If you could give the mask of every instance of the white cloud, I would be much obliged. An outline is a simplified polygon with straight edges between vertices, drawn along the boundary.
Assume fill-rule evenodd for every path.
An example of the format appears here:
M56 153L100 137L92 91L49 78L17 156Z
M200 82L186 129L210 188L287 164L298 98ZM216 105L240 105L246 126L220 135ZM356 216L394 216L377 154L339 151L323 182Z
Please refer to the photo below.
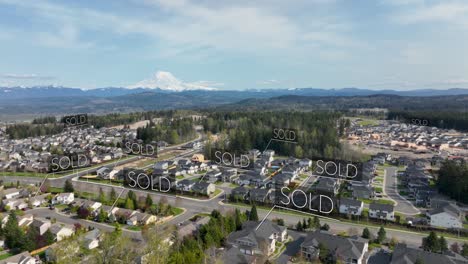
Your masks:
M15 74L8 73L4 74L0 74L0 78L4 79L17 80L52 80L56 78L52 76L47 76L35 74Z
M65 25L59 28L57 32L40 32L36 34L36 38L39 43L46 46L57 48L89 48L94 45L90 42L85 42L80 40L79 36L79 32L77 28L73 26L69 25Z
M185 82L176 78L172 73L164 71L157 71L151 78L143 80L135 84L127 86L127 88L135 89L136 88L145 88L154 89L158 88L164 90L180 91L189 90L217 90L216 86L221 86L225 84L223 83L214 82L208 81Z
M436 82L434 84L438 85L451 86L455 85L456 86L460 85L464 86L468 85L468 78L457 78L453 79L448 79Z
M81 32L87 30L94 31L101 31L105 34L114 33L123 35L138 34L151 38L156 43L164 43L164 49L160 47L158 53L167 54L177 54L176 49L184 50L188 47L205 47L213 49L255 54L265 54L269 55L287 51L290 54L314 54L311 50L316 50L322 47L341 49L345 47L355 46L357 42L347 30L351 22L342 20L339 16L321 15L319 11L315 13L310 21L297 21L283 11L266 2L244 4L230 1L202 4L194 1L178 0L149 0L145 1L147 13L136 16L121 15L114 12L93 10L85 8L71 7L44 0L39 0L31 2L7 0L0 0L0 3L11 5L30 11L52 23L51 29L35 34L40 43L51 46L90 47L93 43L84 41L85 37L81 37ZM306 5L312 10L321 6L335 2L334 0L317 0L313 1L299 1L301 7ZM287 10L291 9L295 5L288 5ZM56 29L57 25L63 25Z
M468 26L468 2L464 1L444 1L446 2L441 2L429 4L418 5L396 14L392 19L398 23L409 24L427 22L442 22L454 24L464 26Z
M281 81L275 79L272 79L268 80L258 81L258 84L263 85L275 85L281 83Z

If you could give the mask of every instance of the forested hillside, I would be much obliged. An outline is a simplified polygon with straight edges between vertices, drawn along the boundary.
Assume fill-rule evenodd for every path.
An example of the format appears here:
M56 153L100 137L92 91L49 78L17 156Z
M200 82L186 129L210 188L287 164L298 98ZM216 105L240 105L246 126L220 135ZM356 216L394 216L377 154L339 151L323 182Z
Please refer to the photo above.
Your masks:
M340 155L339 128L343 129L343 126L337 126L341 114L334 112L284 112L258 111L256 112L211 112L203 122L203 127L207 133L217 134L217 141L208 143L206 147L206 154L211 157L213 156L212 149L224 149L235 152L245 152L251 149L257 149L262 151L267 147L276 151L281 155L290 156L295 156L299 158L306 157L335 157ZM297 144L274 141L269 142L273 136L273 128L290 129L295 129L297 132Z

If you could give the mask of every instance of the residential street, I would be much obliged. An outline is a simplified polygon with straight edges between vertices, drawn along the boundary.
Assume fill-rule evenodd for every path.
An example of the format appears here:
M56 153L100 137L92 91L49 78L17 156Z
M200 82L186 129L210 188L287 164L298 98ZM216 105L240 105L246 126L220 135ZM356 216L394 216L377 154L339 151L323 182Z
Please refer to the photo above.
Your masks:
M86 220L82 219L75 218L59 213L55 210L51 210L48 208L36 208L27 211L27 213L34 215L34 217L46 218L50 216L50 219L56 218L57 222L73 225L76 223L78 223L85 227L89 226L110 232L114 230L115 228L109 225ZM141 232L137 231L128 230L122 227L123 234L130 237L130 238L138 240L142 240Z
M397 175L398 167L385 167L384 186L384 191L388 196L388 197L396 202L395 207L395 211L407 215L417 215L421 213L421 211L415 207L412 203L404 198L398 193L397 186Z

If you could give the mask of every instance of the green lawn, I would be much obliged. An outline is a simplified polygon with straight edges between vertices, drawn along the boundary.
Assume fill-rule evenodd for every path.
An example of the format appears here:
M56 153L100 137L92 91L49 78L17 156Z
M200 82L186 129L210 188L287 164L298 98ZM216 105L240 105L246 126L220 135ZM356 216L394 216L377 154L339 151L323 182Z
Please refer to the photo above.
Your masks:
M13 256L13 254L6 252L8 253L1 254L0 256L0 260L3 260L8 258L12 256Z
M364 119L357 122L357 123L362 126L373 126L378 124L377 120L371 119Z
M172 209L172 213L175 217L176 216L181 214L185 211L181 208L177 207L173 207Z
M130 230L135 231L141 231L142 228L139 226L127 226L124 228Z
M209 197L214 197L218 195L218 194L222 192L222 190L217 188L216 187L215 192Z
M30 177L39 177L43 178L47 176L48 174L43 173L27 172L2 172L1 171L0 176L11 176ZM51 174L47 177L51 178L55 178L61 176L56 174L55 175Z
M361 199L357 199L359 200L366 204L370 204L374 202L381 204L392 204L393 206L394 202L393 201L384 199L373 200L371 199L359 198Z
M54 193L60 193L64 192L63 188L53 187L49 187L49 192Z
M111 180L106 180L98 178L84 178L80 177L79 179L80 181L91 182L101 183L106 184L110 184L116 186L121 186L123 185L123 181Z

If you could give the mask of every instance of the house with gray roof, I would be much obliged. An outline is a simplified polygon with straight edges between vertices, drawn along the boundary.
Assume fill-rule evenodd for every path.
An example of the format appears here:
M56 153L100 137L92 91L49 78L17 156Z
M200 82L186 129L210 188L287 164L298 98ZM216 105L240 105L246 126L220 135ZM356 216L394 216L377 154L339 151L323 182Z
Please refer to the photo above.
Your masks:
M370 218L394 221L394 206L390 204L385 204L375 203L376 202L369 204L369 216Z
M431 226L441 227L446 228L463 228L463 223L464 215L460 208L456 204L450 203L441 203L438 207L431 210L427 212L427 216L429 217Z
M411 264L420 261L420 263L429 264L439 264L443 263L450 264L463 264L468 263L467 259L457 254L452 252L448 252L444 254L435 253L422 250L422 249L410 247L405 244L397 244L394 249L391 259L391 264Z
M368 240L358 237L346 237L338 236L326 231L318 230L309 233L302 243L301 246L301 253L304 258L310 261L318 259L322 247L326 248L329 253L329 257L335 261L340 260L346 263L360 264L364 263L364 257L368 249Z
M242 254L253 256L258 255L271 255L275 250L276 246L276 242L284 242L287 238L287 231L286 227L280 226L266 219L263 223L250 221L244 223L241 230L231 233L226 240L229 247L237 247Z
M341 198L339 202L340 202L339 207L339 211L341 214L352 215L361 215L364 207L363 202L358 200L347 198Z

